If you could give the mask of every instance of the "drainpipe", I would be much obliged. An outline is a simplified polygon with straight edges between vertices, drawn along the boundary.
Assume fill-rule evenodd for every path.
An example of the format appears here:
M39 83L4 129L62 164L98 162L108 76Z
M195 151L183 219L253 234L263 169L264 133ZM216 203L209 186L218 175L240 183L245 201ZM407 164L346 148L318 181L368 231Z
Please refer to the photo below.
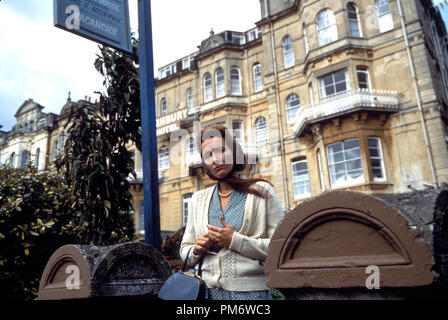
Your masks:
M252 105L251 101L250 72L248 57L248 51L246 47L245 51L246 69L247 70L246 75L247 79L248 97L248 105L249 117L248 128L247 128L249 133L248 136L248 142L247 146L252 146L252 140L253 142L252 135ZM251 170L250 174L250 178L252 178L255 170L254 171L255 167ZM246 148L246 153L248 150L248 148Z
M266 18L269 19L269 29L271 44L274 71L275 87L276 102L277 112L277 120L279 131L280 136L279 138L281 158L282 175L284 183L283 186L283 190L285 195L285 199L286 211L289 212L290 208L289 195L287 187L288 183L288 179L285 170L286 165L285 162L285 154L283 136L283 127L281 119L280 103L279 96L279 89L278 74L276 58L275 45L274 39L272 22L269 18L269 11L267 5L267 0L265 0L265 4Z
M413 80L413 84L416 95L417 102L420 118L422 129L424 136L425 144L429 161L433 181L433 185L437 188L438 187L438 183L435 171L434 162L429 141L427 129L424 116L421 99L420 93L418 85L418 80L415 72L414 63L412 56L411 49L408 39L403 11L402 9L401 0L397 0L403 34L406 46L409 62L410 67Z

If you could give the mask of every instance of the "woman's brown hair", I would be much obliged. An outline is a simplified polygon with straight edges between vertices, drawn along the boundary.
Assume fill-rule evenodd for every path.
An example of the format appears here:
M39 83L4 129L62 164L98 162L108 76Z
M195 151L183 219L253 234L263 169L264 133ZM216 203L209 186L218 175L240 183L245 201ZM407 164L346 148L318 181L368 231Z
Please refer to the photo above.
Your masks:
M227 127L219 125L212 125L202 130L196 138L196 143L198 146L198 150L200 150L201 160L203 156L202 151L202 143L214 137L220 137L224 139L226 145L232 150L233 162L233 168L229 175L223 179L216 178L210 171L203 161L205 170L208 176L213 180L224 180L234 189L238 191L253 194L266 199L272 197L269 191L255 183L262 181L272 185L269 181L259 178L242 179L234 175L234 172L243 171L247 166L247 158L241 146Z

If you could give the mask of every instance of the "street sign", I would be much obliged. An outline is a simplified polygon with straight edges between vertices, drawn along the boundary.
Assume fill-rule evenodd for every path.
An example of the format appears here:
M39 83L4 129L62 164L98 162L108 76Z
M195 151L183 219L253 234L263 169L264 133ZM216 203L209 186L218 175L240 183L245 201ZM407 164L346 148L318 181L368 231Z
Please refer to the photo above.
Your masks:
M128 0L54 0L54 22L55 26L78 35L102 44L111 47L128 52L132 52L131 34L130 30L129 11Z

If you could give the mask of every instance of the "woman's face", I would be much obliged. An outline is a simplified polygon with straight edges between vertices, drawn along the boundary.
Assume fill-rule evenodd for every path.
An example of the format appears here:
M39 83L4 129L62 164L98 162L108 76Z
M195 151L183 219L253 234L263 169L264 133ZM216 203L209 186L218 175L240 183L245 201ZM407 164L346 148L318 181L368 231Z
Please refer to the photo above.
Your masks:
M211 138L203 142L201 147L202 153L202 157L204 164L209 170L216 178L224 178L232 171L233 167L233 157L232 150L227 146L226 146L224 138L218 137L211 137Z

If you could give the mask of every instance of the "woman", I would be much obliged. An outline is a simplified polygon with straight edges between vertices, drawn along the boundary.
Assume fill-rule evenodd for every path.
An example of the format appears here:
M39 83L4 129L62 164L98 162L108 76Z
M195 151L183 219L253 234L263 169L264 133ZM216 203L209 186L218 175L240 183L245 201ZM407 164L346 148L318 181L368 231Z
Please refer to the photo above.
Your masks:
M265 283L264 265L271 236L283 215L283 210L273 188L270 183L262 179L240 179L237 173L245 168L245 157L241 147L224 126L213 126L203 130L197 140L203 163L206 172L211 179L217 181L217 184L194 193L192 197L191 208L181 246L180 253L183 260L187 258L188 252L192 249L187 262L190 267L196 266L201 256L205 255L202 266L202 277L209 288L211 299L223 299L227 300L242 299L271 299L270 292Z

